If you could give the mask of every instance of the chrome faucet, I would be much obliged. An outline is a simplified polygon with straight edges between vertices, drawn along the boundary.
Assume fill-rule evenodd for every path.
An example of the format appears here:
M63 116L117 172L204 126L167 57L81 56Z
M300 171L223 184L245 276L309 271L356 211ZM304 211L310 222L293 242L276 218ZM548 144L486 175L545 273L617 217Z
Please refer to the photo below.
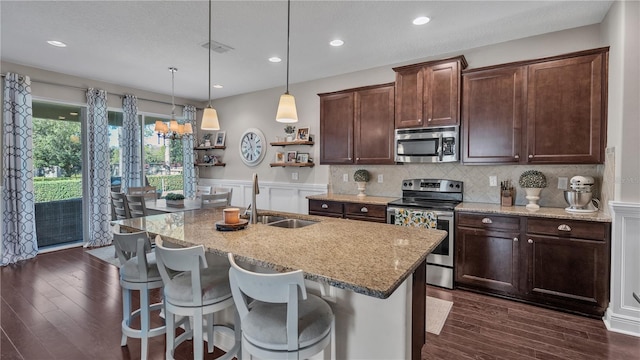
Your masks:
M253 182L252 195L250 207L251 208L250 223L252 224L256 224L258 215L257 212L256 199L256 195L259 194L258 176L257 173L253 173Z

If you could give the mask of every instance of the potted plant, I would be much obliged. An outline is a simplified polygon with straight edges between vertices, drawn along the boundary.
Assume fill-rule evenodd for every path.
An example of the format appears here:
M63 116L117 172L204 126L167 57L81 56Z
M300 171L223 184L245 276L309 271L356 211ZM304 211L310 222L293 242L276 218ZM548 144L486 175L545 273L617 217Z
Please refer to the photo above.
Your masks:
M184 200L185 198L183 194L175 193L168 193L165 197L166 202L167 206L172 207L184 207Z
M370 174L367 170L363 169L358 169L354 174L354 179L357 183L358 189L359 192L357 196L360 197L365 197L366 181L367 183L370 179Z
M526 194L526 198L529 202L526 206L526 208L532 210L536 210L540 208L540 207L537 203L540 197L539 198L540 193L543 188L547 187L547 181L545 176L542 172L535 170L527 170L520 175L519 181L519 185L524 189Z
M204 140L204 146L206 147L210 147L211 145L211 138L212 134L208 133L209 134L205 134L203 138Z
M288 125L284 127L284 129L286 136L286 141L288 142L292 142L294 138L295 128L295 126L289 125Z

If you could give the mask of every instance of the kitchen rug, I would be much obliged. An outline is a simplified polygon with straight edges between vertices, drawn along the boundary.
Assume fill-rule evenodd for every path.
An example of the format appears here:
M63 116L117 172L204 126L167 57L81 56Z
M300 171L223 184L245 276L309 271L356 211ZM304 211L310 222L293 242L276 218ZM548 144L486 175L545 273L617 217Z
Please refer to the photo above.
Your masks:
M104 261L108 262L114 266L119 267L120 263L119 259L115 255L115 249L113 245L112 245L102 247L88 250L86 250L87 253Z
M433 334L439 335L444 325L450 311L453 305L453 302L432 297L426 296L426 331Z

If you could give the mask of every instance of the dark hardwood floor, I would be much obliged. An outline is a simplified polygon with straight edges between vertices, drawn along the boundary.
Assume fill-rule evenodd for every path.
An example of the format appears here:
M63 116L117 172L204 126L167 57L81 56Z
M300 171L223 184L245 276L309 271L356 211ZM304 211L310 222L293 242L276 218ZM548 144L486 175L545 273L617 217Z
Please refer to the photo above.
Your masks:
M121 297L117 268L88 254L80 247L41 255L31 260L1 268L0 358L4 360L21 359L140 359L140 340L129 339L127 347L120 347ZM640 359L640 338L608 332L601 321L544 309L510 301L458 290L450 291L428 286L427 295L454 301L453 308L440 335L427 334L427 342L422 351L424 359ZM150 340L150 359L164 359L164 336ZM189 340L176 350L175 359L193 359L192 344ZM220 354L207 354L205 359L212 359ZM156 314L155 323L162 321Z

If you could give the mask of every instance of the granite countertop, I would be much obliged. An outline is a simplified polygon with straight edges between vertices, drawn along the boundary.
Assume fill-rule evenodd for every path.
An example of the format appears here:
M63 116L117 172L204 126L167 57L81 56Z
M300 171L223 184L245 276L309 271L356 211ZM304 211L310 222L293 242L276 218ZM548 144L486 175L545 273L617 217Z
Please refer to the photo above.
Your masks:
M317 195L311 195L306 197L307 199L314 200L321 200L330 201L345 202L366 204L379 205L386 205L390 202L399 198L391 197L382 197L372 196L358 197L357 195L339 194L319 194Z
M216 230L215 222L222 219L222 210L218 208L157 215L118 221L124 229L132 231L142 230L162 236L164 240L184 246L203 245L211 252L223 256L230 252L248 263L281 272L300 269L304 271L305 278L378 298L387 298L424 261L426 257L446 236L446 231L430 230L361 221L269 211L259 211L260 215L275 215L317 221L319 223L296 229L281 228L262 224L249 224L245 230L222 232Z
M472 203L464 202L455 207L455 211L494 213L508 215L548 218L604 222L612 222L611 215L606 214L602 211L591 213L568 213L564 208L542 207L538 210L534 211L529 210L524 206L501 206L500 204L478 203Z

